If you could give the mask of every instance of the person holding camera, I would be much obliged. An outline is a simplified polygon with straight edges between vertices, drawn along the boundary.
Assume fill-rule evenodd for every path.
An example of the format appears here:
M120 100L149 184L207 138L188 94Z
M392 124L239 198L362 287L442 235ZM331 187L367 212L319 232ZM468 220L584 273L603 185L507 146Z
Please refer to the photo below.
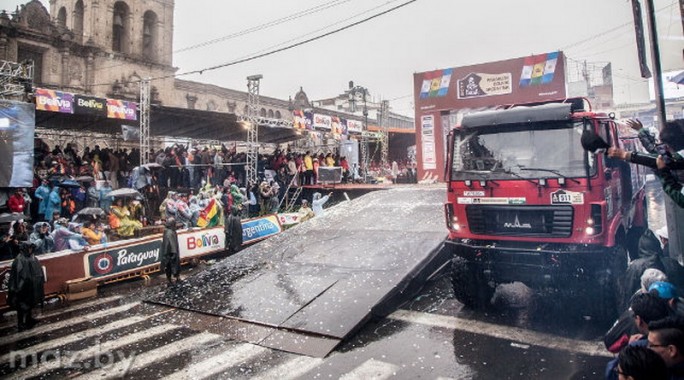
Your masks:
M620 159L629 162L653 168L663 187L663 191L680 207L684 208L684 192L682 184L672 171L684 169L684 120L678 120L667 122L660 134L661 144L657 144L650 134L637 119L625 122L632 128L638 131L642 144L650 153L629 152L619 148L609 147L607 153L608 157Z
M33 231L29 237L30 242L34 245L33 253L37 255L51 252L54 250L55 244L53 239L51 235L50 236L51 231L49 223L41 221L35 224L34 225Z

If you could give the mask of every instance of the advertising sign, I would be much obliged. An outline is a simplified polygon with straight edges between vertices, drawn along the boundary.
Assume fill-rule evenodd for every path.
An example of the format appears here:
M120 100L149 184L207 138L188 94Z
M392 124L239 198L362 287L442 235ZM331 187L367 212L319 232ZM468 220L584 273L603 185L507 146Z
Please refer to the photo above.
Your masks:
M161 239L153 240L131 245L119 246L112 249L90 253L84 256L88 276L96 278L105 277L127 271L138 269L156 264L160 262L160 257Z
M280 213L279 212L278 217L280 224L284 226L288 225L292 225L300 223L300 217L301 217L299 213Z
M137 103L127 101L111 99L107 99L107 118L130 120L137 120Z
M75 95L75 100L74 109L75 113L81 114L85 114L103 116L107 116L107 109L106 105L107 103L106 99L86 96L80 95Z
M414 74L414 88L416 112L419 116L424 111L490 107L495 105L529 103L562 98L566 97L564 56L562 52L552 52L543 54L475 65L451 68Z
M314 114L313 126L315 130L316 129L328 131L331 130L332 124L332 120L331 116L318 114Z
M431 115L426 115L421 117L421 127L422 149L422 153L423 169L429 170L432 169L436 169L435 137L434 136L434 117Z
M73 114L74 110L73 106L74 102L74 98L73 94L52 90L37 88L34 93L37 110Z
M255 242L277 234L282 232L282 228L276 215L269 215L264 217L247 220L242 222L243 232L243 244L247 244Z
M181 258L196 256L218 251L225 249L225 234L222 228L215 228L213 229L201 230L188 233L179 234L178 236L180 253Z
M363 131L363 123L359 121L355 120L347 120L347 127L348 133L354 133L361 134Z

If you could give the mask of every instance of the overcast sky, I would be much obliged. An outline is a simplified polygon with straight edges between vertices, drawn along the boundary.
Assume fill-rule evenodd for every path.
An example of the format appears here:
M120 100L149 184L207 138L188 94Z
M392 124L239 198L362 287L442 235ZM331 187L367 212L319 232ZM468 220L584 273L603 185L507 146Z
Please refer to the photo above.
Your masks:
M591 65L612 62L615 81L615 96L618 103L643 101L644 80L639 77L630 0L515 0L418 0L411 2L407 0L175 0L174 64L180 73L208 68L269 51L324 34L406 3L403 7L351 28L294 48L259 59L187 76L182 78L246 91L246 76L262 73L261 94L286 99L303 87L311 100L334 97L346 89L350 80L368 89L375 99L389 99L395 112L413 116L412 100L413 73L481 63L561 50L574 62L586 61ZM664 69L682 68L682 49L684 45L678 0L655 0L664 65ZM1 8L12 8L23 1L3 0ZM183 51L179 50L217 39L222 41Z

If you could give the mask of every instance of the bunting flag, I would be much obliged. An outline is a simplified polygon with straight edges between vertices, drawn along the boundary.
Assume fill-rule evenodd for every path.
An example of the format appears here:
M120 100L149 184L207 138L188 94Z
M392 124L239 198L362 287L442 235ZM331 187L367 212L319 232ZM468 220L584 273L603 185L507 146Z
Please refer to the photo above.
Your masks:
M201 211L197 222L197 226L203 228L208 228L213 227L219 225L220 217L218 206L215 199L212 198L207 206Z
M555 70L557 65L558 57L559 53L557 52L550 53L533 56L525 58L521 74L519 85L521 87L526 87L536 85L547 84L553 82Z

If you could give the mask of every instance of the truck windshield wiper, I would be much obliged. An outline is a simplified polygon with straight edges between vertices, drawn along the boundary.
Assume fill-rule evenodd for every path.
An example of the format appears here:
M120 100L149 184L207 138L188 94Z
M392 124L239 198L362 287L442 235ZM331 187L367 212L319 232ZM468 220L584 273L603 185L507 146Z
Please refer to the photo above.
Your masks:
M492 172L502 172L510 175L516 177L516 178L525 180L536 185L537 183L533 180L529 178L524 177L515 172L510 168L496 168L496 167L492 169Z
M567 180L573 181L577 184L581 183L577 180L572 178L567 177L564 175L559 171L554 169L542 168L533 168L521 166L519 166L520 170L527 171L538 171L549 172L554 174Z

